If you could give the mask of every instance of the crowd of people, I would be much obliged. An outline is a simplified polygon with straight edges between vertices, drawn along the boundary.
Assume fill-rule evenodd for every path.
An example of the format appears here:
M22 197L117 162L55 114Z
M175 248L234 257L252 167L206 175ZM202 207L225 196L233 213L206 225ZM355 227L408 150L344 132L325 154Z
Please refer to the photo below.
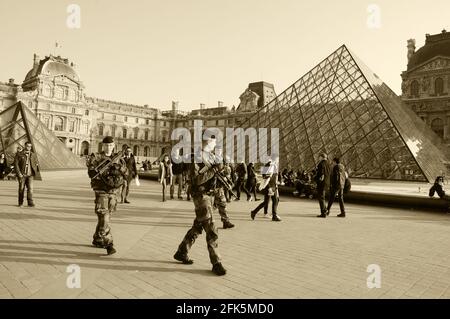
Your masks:
M344 194L348 186L349 179L344 166L337 156L330 161L325 153L320 154L317 166L312 172L298 171L295 175L290 169L279 170L279 159L277 155L273 155L268 163L257 169L253 163L246 164L243 160L235 165L220 156L215 150L215 138L211 137L203 141L201 154L186 154L192 158L187 162L180 155L172 157L166 154L159 164L158 180L162 187L162 200L166 202L166 189L170 188L170 199L174 199L175 186L178 185L177 198L182 200L185 193L187 201L192 199L195 209L195 217L192 225L181 241L173 257L184 264L190 264L194 262L189 256L189 251L197 238L204 230L213 273L220 276L227 274L218 250L218 233L212 214L217 209L223 224L223 229L235 228L227 213L227 205L233 198L237 201L241 200L241 194L245 193L247 201L257 200L257 190L265 198L255 209L250 211L250 217L253 221L261 209L268 218L270 205L272 221L281 222L278 212L279 196L279 185L295 187L298 193L304 192L307 187L314 187L314 194L319 203L320 214L316 217L324 218L328 217L334 202L338 200L340 211L337 217L346 217ZM121 152L114 153L115 147L114 138L109 136L103 139L103 151L91 154L87 160L88 173L95 196L95 212L98 218L97 224L93 237L92 245L96 247L106 249L108 255L116 253L111 230L111 217L119 202L123 204L129 204L130 185L134 179L138 185L137 162L130 147L125 145ZM18 203L19 207L23 206L26 188L28 206L34 207L33 194L33 179L40 173L36 155L32 150L32 144L28 141L23 149L18 149L14 161L14 170L19 182ZM442 198L446 196L443 187L443 177L438 177L430 192L430 197L436 193ZM0 159L0 166L3 170L7 163L4 155ZM201 161L195 161L200 156ZM261 170L261 176L256 172Z

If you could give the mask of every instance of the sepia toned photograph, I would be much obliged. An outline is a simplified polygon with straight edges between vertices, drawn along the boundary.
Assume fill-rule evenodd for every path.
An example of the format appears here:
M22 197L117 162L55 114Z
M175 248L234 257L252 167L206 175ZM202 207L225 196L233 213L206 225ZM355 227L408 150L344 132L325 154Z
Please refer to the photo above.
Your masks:
M171 315L209 317L232 315L270 316L282 310L276 300L331 299L450 299L450 47L449 2L442 0L308 1L298 0L230 1L208 0L130 1L82 0L0 1L0 262L0 299L119 299L172 300L164 311Z

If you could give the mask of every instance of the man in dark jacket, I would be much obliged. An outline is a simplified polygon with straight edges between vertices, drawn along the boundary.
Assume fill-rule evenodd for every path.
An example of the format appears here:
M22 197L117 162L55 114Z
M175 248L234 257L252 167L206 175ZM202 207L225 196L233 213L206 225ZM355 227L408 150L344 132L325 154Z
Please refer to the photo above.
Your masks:
M132 151L131 147L127 147L123 158L126 164L128 172L125 179L124 180L121 192L121 203L125 203L129 204L128 198L130 187L130 185L133 179L136 178L137 174L137 168L135 158L133 154L132 155Z
M173 199L175 187L175 184L178 184L178 188L177 195L178 199L183 199L182 194L182 190L184 185L183 180L184 165L183 160L179 155L175 155L172 159L172 171L173 175L172 182L170 189L171 199Z
M330 185L330 166L327 159L327 154L323 153L319 155L319 163L317 167L316 172L315 180L317 184L317 191L318 199L320 207L321 214L316 217L326 218L327 214L326 213L326 201L325 203L326 192Z
M345 210L343 196L345 185L346 178L344 165L340 163L339 158L334 158L333 161L334 166L333 167L331 176L331 180L330 193L329 200L327 208L327 215L329 215L331 207L337 195L339 201L340 211L341 213L337 217L346 217Z
M33 182L34 178L39 171L38 162L36 154L32 150L32 146L31 142L26 142L24 150L16 155L15 160L14 168L19 182L18 201L18 206L21 207L23 206L25 186L27 189L27 198L28 206L33 207L35 206L32 196L33 196Z
M240 200L241 190L245 192L247 196L247 200L250 201L251 199L251 195L248 191L246 187L246 181L248 176L247 173L247 167L244 161L242 159L242 162L237 164L236 169L237 178L236 185L237 196L236 200Z

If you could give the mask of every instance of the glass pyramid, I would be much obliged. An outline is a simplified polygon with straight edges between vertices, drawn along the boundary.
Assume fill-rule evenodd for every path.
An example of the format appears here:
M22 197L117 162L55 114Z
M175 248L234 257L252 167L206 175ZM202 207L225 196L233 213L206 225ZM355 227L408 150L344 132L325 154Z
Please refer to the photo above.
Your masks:
M11 106L0 113L0 153L5 153L8 163L13 163L16 152L19 145L23 147L26 141L32 142L34 152L37 154L40 170L59 169L86 168L85 161L79 158L68 149L23 103L19 102Z
M439 148L441 140L425 123L403 104L398 96L343 45L259 111L249 118L243 127L266 128L279 128L280 169L311 170L316 166L319 154L324 151L330 158L339 157L352 177L398 180L433 181L436 176L446 174L448 167L447 157Z

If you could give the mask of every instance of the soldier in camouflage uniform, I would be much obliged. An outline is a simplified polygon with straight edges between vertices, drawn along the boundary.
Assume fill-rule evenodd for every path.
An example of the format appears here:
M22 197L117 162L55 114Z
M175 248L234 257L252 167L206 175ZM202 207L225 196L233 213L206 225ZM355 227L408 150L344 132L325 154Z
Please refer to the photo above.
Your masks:
M175 259L186 264L192 264L193 260L188 257L188 253L198 236L205 230L207 244L210 260L213 266L212 270L215 274L220 276L226 274L226 270L221 263L221 258L217 250L218 244L218 232L213 220L212 214L213 210L214 194L216 190L216 180L214 172L205 163L214 163L215 158L212 153L215 147L216 142L214 136L203 142L203 150L201 154L201 163L192 163L190 173L191 179L192 197L195 207L196 217L191 228L186 234L183 240L180 244L177 251L174 256Z
M217 184L216 190L214 194L214 207L218 209L221 220L223 224L223 229L232 228L236 226L230 222L227 213L226 209L227 205L227 200L225 192L228 192L223 185ZM218 163L221 162L223 163L223 170L226 175L232 171L227 172L228 167L226 166L225 159L222 158L222 150L216 149L216 160Z
M124 179L127 174L127 166L121 154L114 154L113 152L115 145L113 137L108 136L103 139L103 152L91 155L87 162L88 170L88 174L91 179L91 186L95 193L95 212L98 218L98 223L93 238L92 244L96 247L106 249L108 255L114 254L116 251L113 245L113 239L110 226L110 219L112 212L116 210L117 202L117 191L123 184ZM114 156L115 162L103 173L96 177L97 171L96 169L101 162L110 161Z

